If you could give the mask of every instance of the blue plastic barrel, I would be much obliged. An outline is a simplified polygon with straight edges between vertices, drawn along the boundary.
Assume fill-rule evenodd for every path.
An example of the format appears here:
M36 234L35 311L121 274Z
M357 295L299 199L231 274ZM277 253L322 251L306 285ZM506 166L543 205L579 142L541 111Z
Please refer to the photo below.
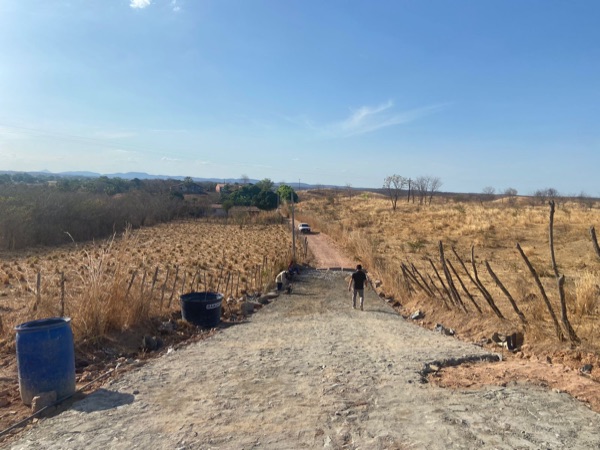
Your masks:
M75 380L75 362L73 336L70 324L71 318L58 318L58 317L32 321L21 324L16 327L16 345L19 385L21 397L24 404L30 405L34 396L46 392L55 391L59 399L74 393L76 389Z
M221 306L223 295L215 292L191 292L181 296L180 301L183 319L196 325L209 328L217 326L220 322L221 314Z

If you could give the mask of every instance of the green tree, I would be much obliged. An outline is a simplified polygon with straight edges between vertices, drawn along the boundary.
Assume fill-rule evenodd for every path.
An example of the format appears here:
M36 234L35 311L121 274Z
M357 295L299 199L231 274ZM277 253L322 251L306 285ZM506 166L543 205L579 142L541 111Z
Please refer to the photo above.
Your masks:
M293 195L293 198L294 203L298 203L298 196L292 187L286 184L280 184L276 192L279 196L282 202L289 202Z
M274 182L268 178L266 178L256 183L256 186L262 191L272 191L272 190L274 186Z
M254 205L260 209L265 210L271 210L276 208L278 201L278 195L271 191L262 190L257 195L254 200Z

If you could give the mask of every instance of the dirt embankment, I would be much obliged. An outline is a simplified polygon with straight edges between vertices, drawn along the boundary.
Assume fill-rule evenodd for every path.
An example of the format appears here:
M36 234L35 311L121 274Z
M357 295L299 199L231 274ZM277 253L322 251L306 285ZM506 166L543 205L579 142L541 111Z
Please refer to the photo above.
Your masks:
M165 352L162 357L117 379L56 417L44 420L14 443L12 449L153 448L208 449L213 448L249 449L314 448L350 449L459 448L568 448L591 449L600 446L600 416L567 395L519 382L466 390L441 389L423 381L423 366L434 361L457 360L490 357L485 350L419 327L403 319L387 303L368 290L364 312L351 309L347 288L346 273L308 270L298 278L291 295L283 295L242 324L223 329L212 338L177 351Z

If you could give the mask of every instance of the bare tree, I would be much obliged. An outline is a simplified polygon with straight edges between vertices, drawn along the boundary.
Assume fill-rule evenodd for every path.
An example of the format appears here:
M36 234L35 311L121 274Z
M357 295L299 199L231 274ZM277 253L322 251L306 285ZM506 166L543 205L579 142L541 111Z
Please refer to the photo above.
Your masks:
M429 181L427 177L423 176L418 176L414 181L414 190L418 194L419 200L419 204L423 204L425 201L427 196L428 190Z
M250 179L247 174L242 174L240 178L242 182L243 185L245 185L249 184Z
M346 183L345 187L346 193L349 198L352 198L353 194L353 188L351 183Z
M438 192L443 183L439 177L427 177L429 181L428 185L429 195L429 205L431 204L433 195Z
M504 196L506 197L509 204L514 204L518 191L511 187L509 187L504 190Z
M558 198L560 195L558 191L554 188L546 188L544 189L540 189L535 191L533 195L540 200L541 203L546 203L546 201L554 200Z
M481 198L482 202L485 201L490 201L494 200L496 191L495 192L495 188L490 186L487 186L482 189L482 194Z
M397 206L397 202L400 195L401 191L407 182L406 178L396 174L388 176L384 179L383 187L387 192L390 198L392 205L393 211L395 211Z
M592 209L594 204L594 200L588 195L583 191L581 191L579 195L577 197L578 200L581 205L590 209Z

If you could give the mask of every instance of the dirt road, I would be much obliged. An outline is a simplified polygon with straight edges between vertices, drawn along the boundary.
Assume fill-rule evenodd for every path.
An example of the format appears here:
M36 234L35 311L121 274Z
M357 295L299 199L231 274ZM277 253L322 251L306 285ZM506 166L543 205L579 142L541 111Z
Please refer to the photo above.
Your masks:
M305 236L307 238L309 248L314 259L314 267L321 269L336 268L352 269L357 263L343 253L337 244L327 235L323 233L312 233Z
M169 353L117 379L56 417L43 420L12 444L12 449L288 449L311 448L352 449L471 449L475 448L512 449L518 448L593 449L600 448L600 416L567 395L524 384L459 391L443 389L422 382L421 370L425 364L437 360L486 357L482 349L416 326L404 320L370 290L367 294L365 311L352 310L346 288L346 273L310 270L300 276L291 295L284 295L241 324L224 329L212 338Z

